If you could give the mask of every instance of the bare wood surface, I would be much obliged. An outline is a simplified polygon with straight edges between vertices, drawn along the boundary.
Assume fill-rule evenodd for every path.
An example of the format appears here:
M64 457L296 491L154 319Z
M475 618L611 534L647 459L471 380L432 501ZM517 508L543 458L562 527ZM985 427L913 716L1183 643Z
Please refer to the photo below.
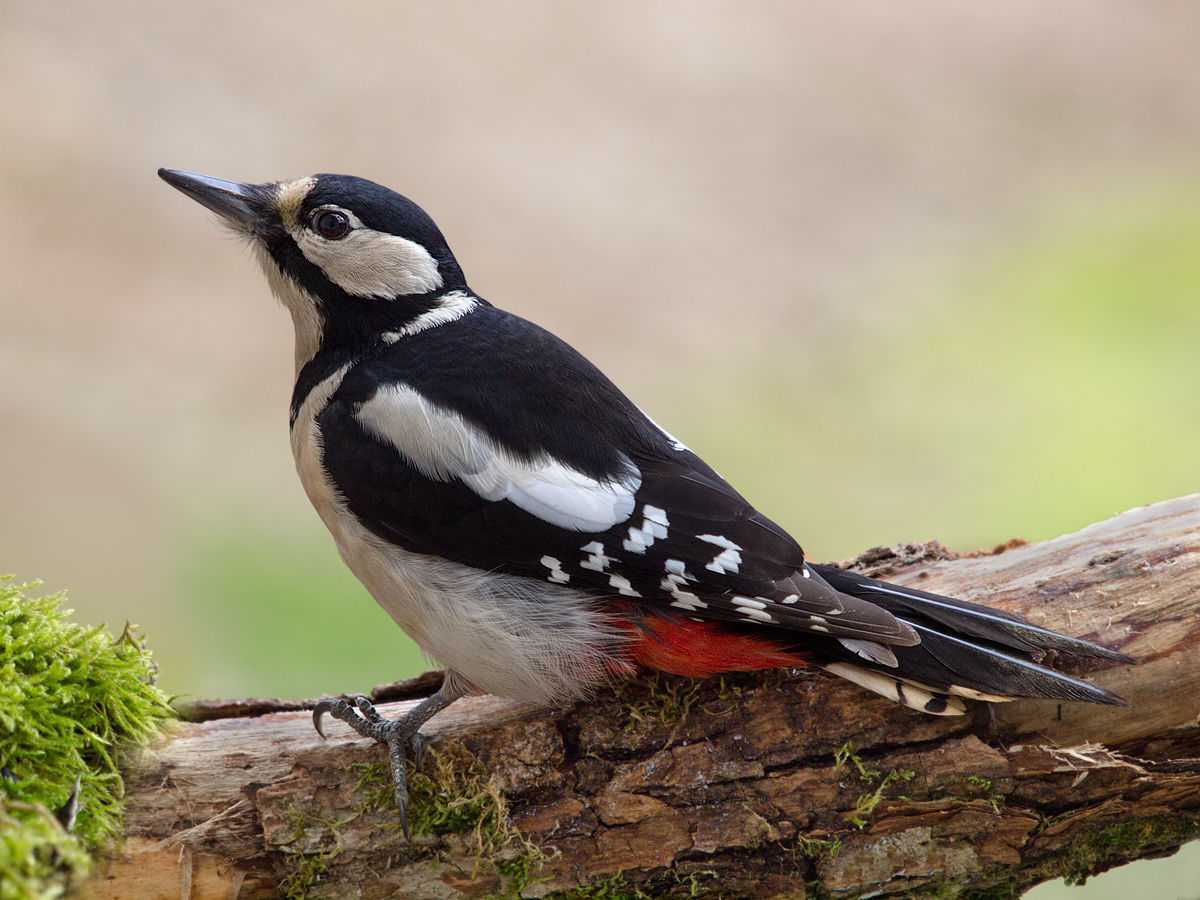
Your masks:
M257 714L181 724L170 741L137 761L130 784L126 847L90 885L93 898L189 897L403 897L451 900L517 892L529 898L598 883L614 893L688 897L711 891L725 897L843 897L966 888L1014 893L1048 877L1083 876L1129 860L1166 854L1200 831L1200 495L1148 506L1049 542L956 560L936 543L866 553L857 562L869 574L1009 609L1052 629L1098 641L1140 659L1140 667L1060 659L1062 669L1087 676L1131 700L1128 709L1034 701L975 706L966 717L938 718L915 714L833 678L805 671L693 681L666 677L638 679L567 710L540 710L487 697L462 700L428 724L445 795L419 794L414 801L437 809L502 810L502 823L402 840L392 810L367 801L386 794L376 779L384 752L335 721L322 742L305 711L267 712L257 701L246 707ZM416 701L382 707L397 716Z

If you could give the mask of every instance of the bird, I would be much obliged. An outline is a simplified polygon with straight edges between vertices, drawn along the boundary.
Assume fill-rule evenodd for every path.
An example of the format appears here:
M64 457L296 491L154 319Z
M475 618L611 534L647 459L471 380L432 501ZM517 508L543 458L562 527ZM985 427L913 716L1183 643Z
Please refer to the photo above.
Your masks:
M162 168L159 177L213 212L252 248L273 292L291 314L295 331L295 381L290 410L291 445L300 481L345 563L387 613L445 673L441 689L399 718L387 720L364 698L320 700L312 714L319 733L326 713L387 746L399 819L408 836L407 747L412 744L419 767L425 722L459 698L477 692L556 706L584 698L608 682L648 670L698 677L738 671L816 666L915 710L937 715L963 714L968 700L1000 702L1020 696L1123 705L1121 696L1038 663L1051 650L1132 663L1116 650L1044 629L1001 610L897 585L807 560L799 542L750 503L688 447L659 426L578 351L547 331L474 294L439 227L413 200L364 178L328 173L269 183L242 183Z

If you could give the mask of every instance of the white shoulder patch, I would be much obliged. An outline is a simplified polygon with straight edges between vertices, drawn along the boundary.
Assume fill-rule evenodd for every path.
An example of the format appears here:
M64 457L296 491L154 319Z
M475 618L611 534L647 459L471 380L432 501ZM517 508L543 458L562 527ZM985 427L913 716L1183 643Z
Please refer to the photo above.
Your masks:
M407 385L386 385L358 408L357 417L364 428L391 445L426 477L441 481L457 479L488 501L509 500L523 510L559 527L582 532L601 532L627 520L633 512L642 477L632 462L627 462L627 474L618 481L599 481L546 456L528 461L519 459L456 414L437 407Z

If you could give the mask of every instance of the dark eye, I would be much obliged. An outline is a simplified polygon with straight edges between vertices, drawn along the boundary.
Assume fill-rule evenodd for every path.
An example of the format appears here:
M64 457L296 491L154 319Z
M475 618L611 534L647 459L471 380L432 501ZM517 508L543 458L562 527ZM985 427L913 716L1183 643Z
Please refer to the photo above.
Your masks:
M310 227L317 233L328 240L337 240L348 234L351 229L350 221L344 213L334 210L320 210L315 213L310 221Z

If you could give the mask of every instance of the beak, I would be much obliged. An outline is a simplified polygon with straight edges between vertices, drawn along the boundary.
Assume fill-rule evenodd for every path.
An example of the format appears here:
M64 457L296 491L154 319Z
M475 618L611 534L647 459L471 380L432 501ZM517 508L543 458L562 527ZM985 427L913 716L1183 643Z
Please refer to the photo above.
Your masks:
M262 220L262 214L259 208L262 202L262 186L236 183L211 177L164 168L160 168L157 173L166 182L227 220L231 225L251 232Z

